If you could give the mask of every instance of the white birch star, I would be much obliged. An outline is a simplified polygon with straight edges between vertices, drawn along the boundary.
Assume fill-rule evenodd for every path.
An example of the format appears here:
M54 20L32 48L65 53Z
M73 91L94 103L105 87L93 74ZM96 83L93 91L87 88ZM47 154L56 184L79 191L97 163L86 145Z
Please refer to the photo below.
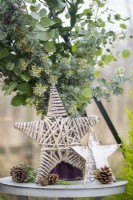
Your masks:
M88 139L88 146L75 146L71 147L72 149L86 161L85 164L84 181L92 181L94 178L95 170L105 166L105 165L109 167L109 164L107 160L110 155L116 150L117 150L120 145L116 144L112 145L101 145L96 136L93 132L89 134ZM113 178L115 181L115 178L113 174Z

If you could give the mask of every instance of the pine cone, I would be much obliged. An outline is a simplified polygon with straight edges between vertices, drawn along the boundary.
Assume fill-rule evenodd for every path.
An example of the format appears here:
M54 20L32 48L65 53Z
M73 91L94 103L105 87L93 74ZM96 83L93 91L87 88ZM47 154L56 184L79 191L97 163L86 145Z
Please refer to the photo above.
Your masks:
M13 176L13 174L16 168L17 167L13 166L10 171L10 175Z
M49 181L48 181L47 177L42 177L39 182L40 185L44 186L48 185Z
M13 167L10 172L10 176L11 175L13 180L17 182L24 182L27 178L27 171L21 167Z
M46 178L47 178L48 182L48 184L54 184L56 181L57 180L59 179L59 175L54 173L50 173L52 174L48 174Z
M105 167L101 167L98 171L97 169L96 176L96 181L97 179L100 183L104 184L107 184L113 182L113 175L111 170L110 167L104 166Z

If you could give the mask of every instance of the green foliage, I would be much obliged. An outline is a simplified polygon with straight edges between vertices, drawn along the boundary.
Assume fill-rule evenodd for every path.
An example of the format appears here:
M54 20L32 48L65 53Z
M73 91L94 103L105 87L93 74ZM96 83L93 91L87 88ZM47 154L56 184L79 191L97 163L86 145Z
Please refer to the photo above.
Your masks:
M122 151L125 157L124 164L124 165L121 170L120 177L120 179L126 180L128 181L127 190L126 188L126 193L110 197L109 199L120 200L128 200L133 199L133 194L132 190L133 186L133 111L129 111L129 109L127 113L129 118L128 126L128 136L127 141L123 140Z
M122 53L123 58L125 58L125 59L129 57L130 57L131 53L129 50L123 50Z
M16 106L26 105L26 96L19 94L17 94L17 95L13 97L11 101L11 105Z
M120 26L122 29L126 29L127 28L125 24L120 24Z
M15 0L1 0L0 7L0 70L5 78L4 77L3 89L6 95L10 95L13 92L17 93L10 103L15 106L26 105L32 105L37 109L38 113L46 113L47 109L50 85L55 83L61 96L68 113L75 116L84 114L84 109L86 104L94 96L99 98L103 97L109 99L111 91L115 95L120 95L123 91L123 83L128 80L125 76L125 79L122 71L116 72L113 78L109 81L100 75L100 69L107 65L111 65L112 62L116 61L119 57L113 53L113 48L115 41L126 39L124 31L126 27L125 21L129 18L124 18L119 14L112 12L107 6L107 0L93 0L85 10L81 11L82 4L84 3L84 0L71 1L65 0L45 0L41 1L33 0L25 0L21 1ZM115 24L116 21L123 30L118 34L113 31L106 28L106 25L111 23ZM128 58L131 53L129 50L124 50L122 53L123 58ZM102 14L107 17L103 20Z
M19 166L23 168L27 173L27 180L26 178L25 182L35 182L36 174L34 171L34 169L30 166L26 164L19 164Z
M6 194L2 192L0 192L0 200L17 200L18 198L16 196L8 194Z
M60 185L69 185L73 184L73 182L72 181L68 181L59 179L57 180L56 180L55 184ZM74 182L75 185L77 183L75 182Z

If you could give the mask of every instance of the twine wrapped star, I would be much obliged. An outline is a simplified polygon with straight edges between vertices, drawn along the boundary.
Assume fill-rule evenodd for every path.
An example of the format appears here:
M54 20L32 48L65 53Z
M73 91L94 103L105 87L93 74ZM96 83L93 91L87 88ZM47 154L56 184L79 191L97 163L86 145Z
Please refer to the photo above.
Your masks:
M84 169L84 163L85 165L84 159L75 153L70 147L71 146L81 145L81 140L85 134L89 133L94 125L99 121L99 117L92 115L92 116L72 118L67 114L57 90L55 86L51 86L50 92L50 96L48 109L47 116L45 116L44 120L32 122L25 122L15 123L15 128L19 130L31 138L35 141L41 146L40 163L38 170L36 180L38 184L40 179L50 173L53 168L59 163L63 161L68 163L82 170Z

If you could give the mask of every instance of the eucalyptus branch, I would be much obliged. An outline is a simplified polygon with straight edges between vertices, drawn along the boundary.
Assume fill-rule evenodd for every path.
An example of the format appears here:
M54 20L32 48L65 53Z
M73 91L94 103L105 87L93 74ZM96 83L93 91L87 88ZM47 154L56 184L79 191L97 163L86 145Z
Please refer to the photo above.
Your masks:
M28 10L26 4L24 0L21 1L24 3L26 10L27 14L28 12Z
M44 4L45 3L41 0L39 0L39 2Z
M52 17L55 18L56 16L52 6L48 6L50 13L49 12L49 17L52 18Z
M5 32L8 34L7 30L3 23L1 21L1 24Z
M66 0L67 4L68 2L70 6L71 2L67 0Z
M97 20L98 17L99 7L97 7L95 17L94 19Z
M3 23L1 21L2 26L4 30L7 34L10 41L10 44L14 47L15 53L17 53L19 56L19 53L16 46L15 45L12 41L10 36L9 35L7 30Z
M93 87L95 81L99 80L100 71L96 71L95 66L103 67L106 65L110 65L116 57L109 48L106 54L102 49L107 49L110 44L113 46L116 39L119 35L110 29L106 30L106 20L99 16L106 13L105 12L106 7L104 3L100 7L99 3L103 1L92 0L88 0L89 4L89 8L85 12L79 13L79 4L83 1L67 0L62 0L62 3L65 3L65 7L61 5L54 7L51 0L37 0L32 2L37 2L48 9L46 16L42 11L42 15L39 20L34 20L35 24L40 24L41 20L45 27L45 20L43 17L49 18L46 22L47 30L40 30L41 26L34 29L32 21L37 17L35 15L25 21L25 6L20 6L25 4L25 0L18 0L20 9L13 13L10 5L13 2L17 2L17 0L13 1L5 0L0 6L1 13L14 14L12 18L4 16L5 22L7 21L7 25L5 24L1 16L2 25L1 26L3 32L7 33L7 43L2 42L2 47L6 49L5 54L5 59L1 58L2 67L1 72L5 75L7 75L7 83L15 80L19 83L26 81L25 85L29 85L33 91L23 96L28 98L28 104L33 105L36 109L44 114L48 104L49 88L52 83L56 84L62 96L63 102L69 114L74 116L78 116L84 112L84 107L88 100L88 94L87 97L81 94L83 90L84 94L91 93L88 87L92 88L92 94L100 97L109 98L110 91L114 92L114 88L116 88L115 94L122 94L121 86L124 79L113 80L111 85L107 85L108 81L106 77L100 79L99 83L102 87L105 86L109 90L100 90L100 87ZM8 49L14 51L14 56L13 54L14 61L13 70L9 70L3 66L12 63L12 55L10 60L10 53L8 61ZM65 14L70 15L69 19L65 18L71 23L69 27L65 26L60 16ZM123 57L127 58L130 54L130 51L126 50ZM15 102L14 106L18 101L17 96ZM123 34L120 39L125 39ZM95 21L98 18L100 18L96 24ZM19 73L19 72L23 73L21 78ZM15 17L15 23L12 23L12 19L14 20ZM19 29L16 30L17 24ZM86 27L82 27L84 23ZM16 65L20 62L20 66ZM93 98L91 94L89 98ZM58 36L59 41L56 40ZM22 16L19 19L18 16ZM30 30L33 30L32 34ZM123 33L124 30L120 32Z

